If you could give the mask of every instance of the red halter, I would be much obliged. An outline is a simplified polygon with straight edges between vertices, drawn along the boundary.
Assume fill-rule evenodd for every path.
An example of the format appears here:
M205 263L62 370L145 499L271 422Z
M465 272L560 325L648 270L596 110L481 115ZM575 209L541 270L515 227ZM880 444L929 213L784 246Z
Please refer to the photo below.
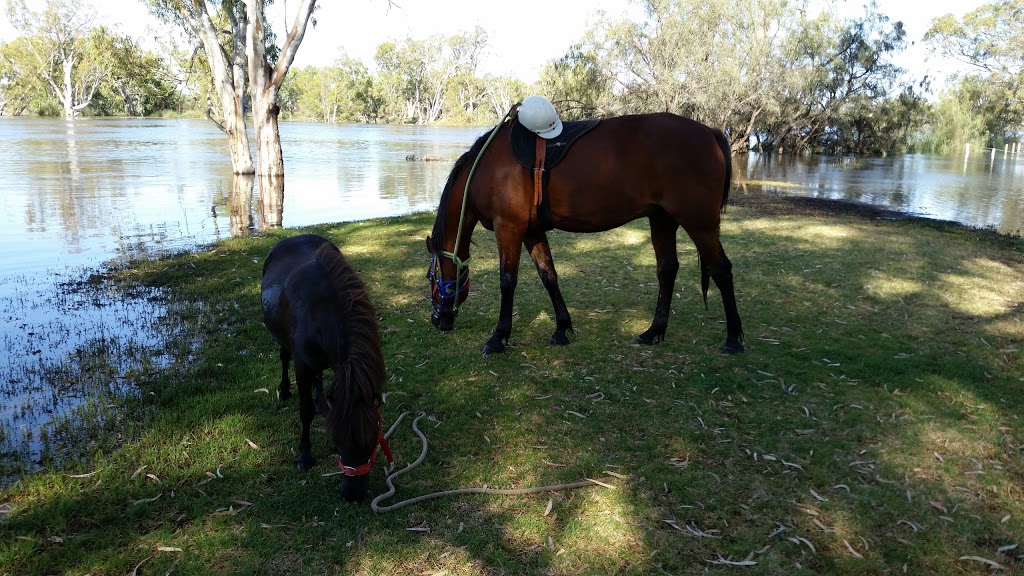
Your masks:
M378 437L377 442L369 459L365 464L355 467L345 465L340 458L338 463L341 471L347 476L352 477L370 474L379 450L382 447L389 465L393 464L393 456L388 442L383 433L383 424L382 415L378 409Z

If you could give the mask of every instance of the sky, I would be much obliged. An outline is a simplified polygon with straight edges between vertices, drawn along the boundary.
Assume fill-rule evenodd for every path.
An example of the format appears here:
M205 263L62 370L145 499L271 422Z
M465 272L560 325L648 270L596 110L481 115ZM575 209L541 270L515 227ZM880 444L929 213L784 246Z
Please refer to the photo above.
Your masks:
M581 38L600 10L613 18L642 16L642 11L628 0L519 0L507 3L454 0L353 0L348 2L320 1L321 7L315 14L317 25L309 28L296 57L296 66L331 64L342 51L371 65L376 46L388 40L401 40L409 36L423 38L435 34L450 35L471 30L479 24L488 33L488 48L479 66L483 73L510 74L530 83L536 79L545 63L564 54L566 49ZM902 0L880 3L880 12L904 23L909 41L916 43L896 59L896 63L911 70L913 77L920 78L926 73L943 77L955 68L955 64L928 53L921 40L934 18L951 12L958 17L983 4L983 0ZM92 0L97 12L97 20L135 38L153 37L154 31L167 28L150 17L142 0ZM285 8L289 24L298 5L297 0L276 0L271 22L278 29L283 29ZM851 17L863 13L864 0L836 0L834 9L839 16ZM17 35L4 15L0 20L0 40L9 40ZM44 0L28 0L28 6L41 8Z

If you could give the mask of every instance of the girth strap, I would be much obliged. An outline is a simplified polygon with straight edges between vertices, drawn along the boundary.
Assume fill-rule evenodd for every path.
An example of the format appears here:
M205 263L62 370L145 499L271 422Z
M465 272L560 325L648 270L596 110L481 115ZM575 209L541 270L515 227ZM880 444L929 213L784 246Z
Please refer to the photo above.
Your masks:
M533 170L534 180L534 190L533 203L530 214L532 222L538 222L538 211L543 199L543 174L544 170L547 145L547 140L539 136L536 136L536 141L535 162Z

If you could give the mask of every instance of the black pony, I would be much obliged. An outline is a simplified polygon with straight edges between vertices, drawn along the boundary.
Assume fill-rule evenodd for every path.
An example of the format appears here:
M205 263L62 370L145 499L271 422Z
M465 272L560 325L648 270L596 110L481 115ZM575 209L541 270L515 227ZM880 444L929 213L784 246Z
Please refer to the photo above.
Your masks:
M376 312L365 285L345 260L338 248L328 240L316 235L300 235L281 240L272 247L264 263L261 288L264 323L279 345L282 373L278 396L283 401L290 397L288 362L294 360L302 427L298 467L306 471L316 463L311 453L309 431L314 412L313 389L322 390L323 371L329 368L334 372L326 397L326 425L340 455L339 465L345 474L342 485L343 497L351 502L366 497L369 473L380 445L390 461L391 455L381 431L380 407L386 376Z

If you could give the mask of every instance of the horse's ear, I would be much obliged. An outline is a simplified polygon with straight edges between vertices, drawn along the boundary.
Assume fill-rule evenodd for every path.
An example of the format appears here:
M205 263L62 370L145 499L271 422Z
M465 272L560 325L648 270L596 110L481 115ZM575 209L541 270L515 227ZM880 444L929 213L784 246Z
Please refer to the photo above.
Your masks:
M426 244L427 251L431 253L433 253L433 248L432 239L430 235L428 235L425 240Z

